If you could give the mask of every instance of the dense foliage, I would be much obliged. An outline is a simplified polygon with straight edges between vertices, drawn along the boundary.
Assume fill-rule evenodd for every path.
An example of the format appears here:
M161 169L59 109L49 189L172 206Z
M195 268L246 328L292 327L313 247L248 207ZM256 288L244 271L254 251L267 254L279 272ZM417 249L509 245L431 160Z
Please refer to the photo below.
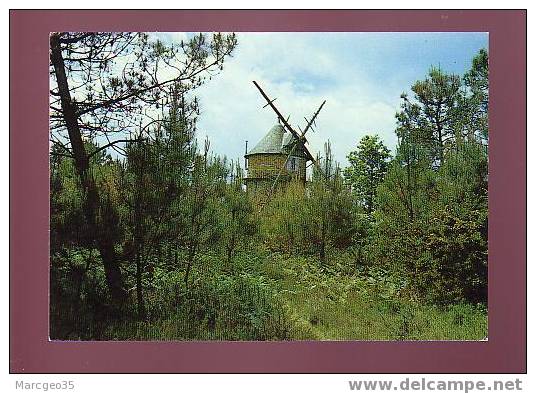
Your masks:
M487 52L479 52L467 74L460 77L432 68L427 78L412 85L412 96L404 93L397 118L398 147L391 153L378 136L368 135L357 141L357 149L348 154L349 167L342 169L333 160L328 142L305 187L297 182L277 189L264 204L244 189L242 167L211 152L209 140L199 147L196 137L196 103L189 100L187 92L205 80L197 76L212 66L208 57L214 56L217 69L236 44L233 37L215 35L211 44L202 35L179 47L152 46L144 36L103 36L60 36L65 55L81 53L81 48L92 43L112 51L123 41L142 69L125 79L114 82L110 63L102 68L112 91L109 98L88 93L84 96L88 106L78 118L79 126L103 116L135 114L139 120L141 102L157 105L165 92L165 105L158 120L131 133L127 143L113 157L96 134L87 133L80 148L88 166L82 169L78 153L67 151L71 131L61 110L53 117L51 128L69 130L67 139L55 138L51 150L51 253L50 334L53 339L214 339L237 340L334 339L480 339L487 335L487 96ZM157 60L166 64L180 50L195 63L187 65L200 72L189 79L166 82L166 89L151 90L147 73ZM118 123L102 118L101 126L111 132ZM153 53L145 58L137 50L150 47ZM127 95L125 106L117 105Z

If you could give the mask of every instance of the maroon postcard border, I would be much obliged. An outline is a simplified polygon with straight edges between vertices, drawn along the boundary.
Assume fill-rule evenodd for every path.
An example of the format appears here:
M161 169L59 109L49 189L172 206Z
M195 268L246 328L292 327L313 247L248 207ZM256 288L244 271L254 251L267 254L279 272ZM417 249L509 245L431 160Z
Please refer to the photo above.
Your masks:
M84 11L64 10L25 11L11 10L10 18L10 373L127 373L140 372L163 373L228 373L508 373L526 373L526 10L415 10L379 11L351 10L287 11L215 10L211 11L101 10ZM51 31L396 31L489 31L490 72L489 279L489 340L485 342L194 342L53 342L48 340L49 199L48 164L48 36Z

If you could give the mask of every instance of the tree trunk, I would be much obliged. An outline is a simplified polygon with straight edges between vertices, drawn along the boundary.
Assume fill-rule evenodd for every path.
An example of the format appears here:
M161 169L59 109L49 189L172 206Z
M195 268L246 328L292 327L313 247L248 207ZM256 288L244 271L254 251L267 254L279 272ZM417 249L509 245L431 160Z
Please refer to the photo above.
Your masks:
M436 112L434 119L437 132L438 144L438 149L439 147L438 153L439 165L441 166L443 162L443 158L444 154L443 149L443 138L442 131L441 114L440 116L441 110L442 102L439 102L437 107Z
M227 262L229 266L230 264L232 259L235 246L235 235L234 233L231 237L231 238L227 247Z
M102 257L108 287L112 296L115 301L122 302L126 296L123 286L121 273L117 261L117 256L113 244L100 228L97 222L99 199L98 191L89 171L89 158L84 146L78 122L76 107L71 98L60 42L60 36L56 34L50 34L50 59L54 69L61 101L61 106L73 153L75 166L81 182L85 196L83 206L84 213L88 226L89 233L94 236L94 241Z
M187 265L184 279L185 287L188 288L188 286L189 276L192 264L196 253L197 245L193 240L190 244L189 248Z
M140 252L138 251L136 258L136 285L137 303L138 317L140 320L144 320L146 316L146 312L144 303L143 294L142 272L143 272Z
M373 208L374 200L375 188L374 173L372 168L369 168L369 176L370 180L369 191L369 200L367 206L367 213L370 215L372 213L374 206Z
M231 237L228 244L227 245L227 264L230 265L233 254L233 253L235 246L236 236L236 232L238 229L235 224L236 215L236 211L232 208L231 217L229 228L232 232Z
M414 222L414 215L412 199L412 194L413 190L411 182L412 182L411 171L411 166L413 163L413 159L416 157L412 156L414 157L410 157L408 161L406 167L407 187L408 213L408 217L410 222ZM416 149L412 145L412 150Z
M319 256L322 266L325 262L325 253L326 233L324 221L321 225L321 238L320 245Z

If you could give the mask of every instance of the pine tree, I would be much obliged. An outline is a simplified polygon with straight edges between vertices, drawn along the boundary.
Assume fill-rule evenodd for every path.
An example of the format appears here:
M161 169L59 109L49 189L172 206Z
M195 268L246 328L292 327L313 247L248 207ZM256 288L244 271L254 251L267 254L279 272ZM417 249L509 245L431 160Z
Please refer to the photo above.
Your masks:
M388 168L390 157L390 152L377 135L372 136L367 135L360 140L357 146L357 150L351 152L347 156L350 166L344 169L344 175L345 183L350 186L352 190L357 196L359 202L369 214L373 212L375 208L376 191L378 186L383 180Z

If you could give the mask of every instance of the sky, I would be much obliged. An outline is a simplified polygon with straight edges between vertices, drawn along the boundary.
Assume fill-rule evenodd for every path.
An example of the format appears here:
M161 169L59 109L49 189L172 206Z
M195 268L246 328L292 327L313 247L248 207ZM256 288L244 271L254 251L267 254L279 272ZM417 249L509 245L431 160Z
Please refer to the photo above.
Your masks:
M284 116L290 115L290 123L295 128L305 126L304 116L309 118L325 99L326 104L318 116L315 131L307 134L309 150L315 155L323 150L324 143L329 140L336 160L344 167L347 163L346 157L364 135L377 134L391 150L396 149L395 114L400 104L400 93L411 91L411 85L416 81L425 78L430 66L439 66L444 72L462 75L470 68L472 59L479 49L488 47L488 33L237 33L238 45L231 58L226 60L223 72L193 92L200 100L201 113L198 123L198 140L203 141L207 135L214 153L243 161L246 139L251 150L278 120L270 108L262 108L265 102L251 81L257 81L280 110ZM166 40L179 40L184 37L184 33L159 33Z

